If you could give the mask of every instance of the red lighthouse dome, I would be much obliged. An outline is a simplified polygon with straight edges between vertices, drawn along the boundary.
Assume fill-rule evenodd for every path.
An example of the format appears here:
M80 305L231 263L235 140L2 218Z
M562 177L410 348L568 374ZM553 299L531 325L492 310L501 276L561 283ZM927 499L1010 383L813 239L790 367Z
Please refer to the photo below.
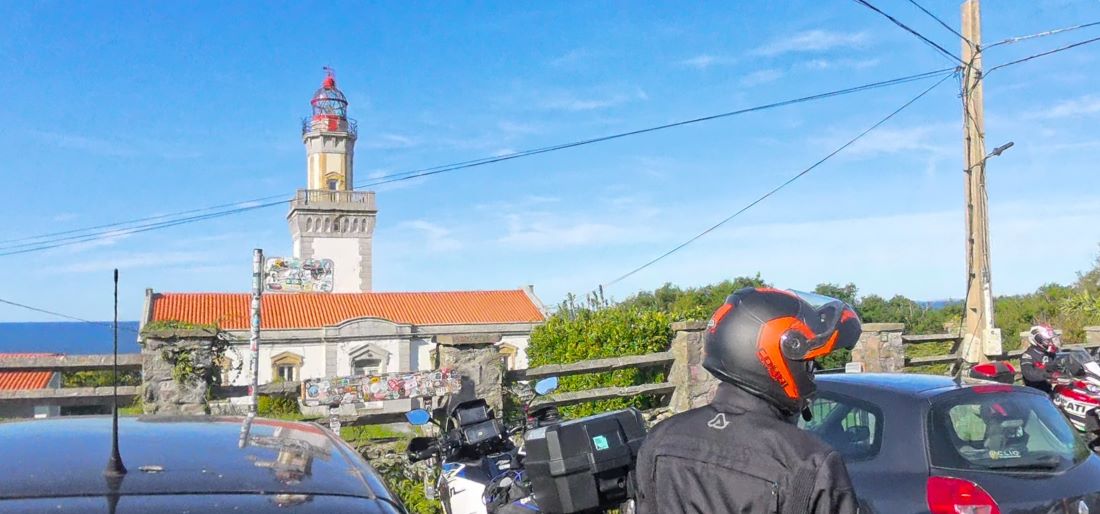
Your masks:
M348 103L344 94L337 88L333 69L325 67L326 75L321 87L314 94L311 100L312 116L310 125L312 129L331 132L348 132L347 105Z

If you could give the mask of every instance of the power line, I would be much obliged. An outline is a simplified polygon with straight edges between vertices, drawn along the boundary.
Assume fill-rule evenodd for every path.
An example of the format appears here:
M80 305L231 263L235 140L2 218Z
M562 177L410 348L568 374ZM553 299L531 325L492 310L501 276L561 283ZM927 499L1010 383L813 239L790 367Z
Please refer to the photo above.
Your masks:
M118 237L202 221L287 203L289 201L279 201L255 205L224 211L137 226L77 236L71 236L50 241L41 241L30 245L25 244L4 248L0 252L0 257L28 253Z
M985 46L986 49L1008 44L1012 44L1017 42L1031 39L1044 37L1057 34L1089 27L1100 25L1100 21L1096 21L1079 25L1051 30L1034 34L1009 38L989 45Z
M898 114L944 82L950 75L946 75L937 82L853 138L810 166L776 187L754 200L734 213L666 252L602 285L601 287L609 287L660 261L685 247L720 227L802 177L850 146Z
M12 243L42 239L58 236L107 228L118 227L141 222L175 217L181 215L220 209L228 207L239 207L247 204L266 201L287 196L283 194L278 194L254 199L223 204L145 217L74 229L12 239L0 240L0 245L6 245Z
M984 76L988 76L992 72L998 69L1022 63L1038 58L1095 42L1100 41L1100 37L1091 39L1071 44L1051 50L1032 55L1027 57L1004 63L993 67L985 71Z
M967 43L971 48L975 48L974 43L953 28L941 19L914 0L908 0L908 1L937 22L946 29Z
M597 143L666 129L834 97L936 77L953 70L953 67L931 71L773 103L604 136L495 156L381 176L369 183L354 188L370 187L505 161L528 156ZM54 233L66 237L50 238L50 234L7 241L21 244L0 245L0 257L38 251L97 240L181 225L288 203L290 199L251 205L258 201L284 196L276 195L244 202L184 211L175 214L185 214L208 211L223 207L238 206L233 209L175 219L165 219L173 215L162 215ZM164 220L130 227L118 228L135 223L154 220Z
M80 322L103 326L107 328L113 327L111 323L93 321L61 313L39 308L0 298L0 303L1 303L28 310L53 316ZM122 329L135 333L139 331L127 328Z
M865 0L854 0L885 17L896 25L912 34L944 55L963 65L963 61L952 53L915 30L909 27L895 18L879 9Z

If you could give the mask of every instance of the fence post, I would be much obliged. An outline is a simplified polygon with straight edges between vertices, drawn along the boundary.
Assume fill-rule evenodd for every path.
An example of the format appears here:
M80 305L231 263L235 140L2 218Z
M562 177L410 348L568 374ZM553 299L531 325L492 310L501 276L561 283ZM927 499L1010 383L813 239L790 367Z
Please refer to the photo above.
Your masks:
M865 372L886 372L891 373L904 371L905 361L905 355L902 335L905 326L901 323L864 323L862 327L862 335L850 354L852 362L862 363Z
M208 413L207 393L216 367L213 356L213 343L218 334L216 329L169 329L143 331L142 358L142 386L143 410L145 414L165 414L200 415Z
M668 381L676 387L669 404L670 410L675 413L683 412L709 403L718 384L718 380L702 367L704 335L707 323L703 321L684 321L672 323L673 338L670 349L675 359L669 374Z
M454 369L462 376L472 381L476 397L483 399L498 413L503 412L503 388L504 366L498 347L494 344L501 340L501 334L470 334L468 335L444 335L436 336L440 367Z

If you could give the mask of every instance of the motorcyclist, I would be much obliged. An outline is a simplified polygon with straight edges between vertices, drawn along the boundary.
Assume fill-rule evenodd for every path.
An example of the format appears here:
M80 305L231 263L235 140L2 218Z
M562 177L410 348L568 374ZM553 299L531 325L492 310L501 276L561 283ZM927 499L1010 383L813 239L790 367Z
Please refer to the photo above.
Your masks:
M1053 393L1053 389L1050 379L1058 377L1061 372L1053 367L1060 342L1058 337L1053 328L1048 324L1042 324L1031 327L1028 337L1028 347L1021 356L1021 369L1025 385L1041 390L1049 394Z
M766 512L812 514L857 513L857 501L841 456L825 443L796 426L794 417L805 411L816 389L810 368L814 360L841 348L852 348L861 333L860 320L852 308L841 301L817 295L769 289L744 288L732 294L712 316L705 335L703 367L721 381L711 404L670 417L652 429L640 451L636 470L638 514L696 514L728 512Z

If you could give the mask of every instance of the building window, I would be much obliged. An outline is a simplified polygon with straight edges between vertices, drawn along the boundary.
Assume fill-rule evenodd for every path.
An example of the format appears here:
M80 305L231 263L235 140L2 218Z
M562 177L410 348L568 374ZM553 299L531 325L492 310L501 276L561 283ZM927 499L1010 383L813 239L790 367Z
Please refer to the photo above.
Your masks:
M354 360L353 369L353 375L377 375L382 374L381 365L381 360L376 358L359 358Z
M338 190L339 186L339 181L335 179L329 179L327 183L328 189L328 190L333 191L334 191Z
M500 344L498 347L500 357L505 369L510 370L516 369L516 362L517 348L508 344Z
M301 368L303 361L302 356L289 352L282 352L272 358L272 373L274 381L282 381L291 382L301 380Z
M296 372L296 367L292 365L283 364L285 365L278 365L276 369L277 369L277 377L283 381L288 382L292 382L296 380L295 374Z

